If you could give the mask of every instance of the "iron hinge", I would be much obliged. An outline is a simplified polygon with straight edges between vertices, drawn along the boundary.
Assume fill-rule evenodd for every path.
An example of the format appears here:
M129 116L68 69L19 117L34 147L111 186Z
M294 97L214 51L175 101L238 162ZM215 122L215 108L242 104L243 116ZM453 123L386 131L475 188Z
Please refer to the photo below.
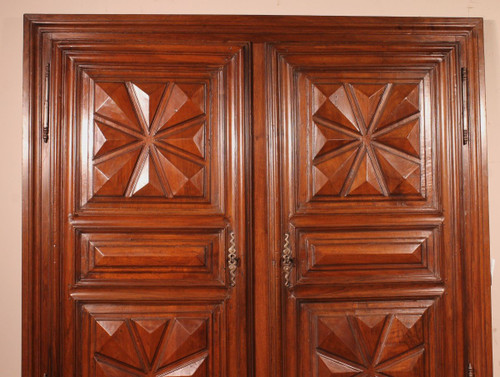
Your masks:
M50 64L47 64L45 71L44 95L43 119L43 125L42 134L43 142L47 144L49 137L49 132L50 102Z
M462 119L463 129L462 127L463 134L462 138L463 142L463 145L467 145L469 141L469 95L468 76L468 72L466 67L461 69L462 93Z
M467 367L466 377L475 377L475 372L473 367L471 363L469 363Z

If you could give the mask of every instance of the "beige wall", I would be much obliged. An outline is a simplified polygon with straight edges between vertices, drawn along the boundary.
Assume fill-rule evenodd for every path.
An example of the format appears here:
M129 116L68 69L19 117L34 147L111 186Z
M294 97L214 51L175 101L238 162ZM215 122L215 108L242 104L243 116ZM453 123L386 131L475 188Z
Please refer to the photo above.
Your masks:
M20 377L21 353L21 193L22 121L21 117L22 43L22 13L165 13L246 14L354 15L421 16L478 16L485 18L486 81L489 143L490 207L491 247L492 255L498 262L493 284L493 317L496 376L500 376L500 299L495 299L500 293L500 190L500 89L500 0L304 0L129 0L0 0L0 170L2 174L0 187L0 377Z

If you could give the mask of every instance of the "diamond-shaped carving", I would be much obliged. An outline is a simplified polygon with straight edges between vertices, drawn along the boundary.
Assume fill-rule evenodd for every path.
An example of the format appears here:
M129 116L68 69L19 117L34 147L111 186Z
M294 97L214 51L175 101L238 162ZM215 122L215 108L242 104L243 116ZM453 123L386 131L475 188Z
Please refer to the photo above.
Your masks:
M313 84L312 165L312 188L314 196L326 196L330 195L351 197L370 196L413 195L422 196L419 93L419 84L357 84L344 83L340 84Z
M160 158L162 162L161 165L163 167L173 194L177 196L199 196L203 195L203 179L204 167L192 161L187 161L181 158L181 157L162 148L158 148ZM182 170L178 168L182 165Z
M375 357L375 353L379 342L383 327L385 324L386 316L379 316L373 315L371 316L363 316L353 317L353 324L356 328L358 332L363 334L363 345L364 345L366 354L372 359Z
M420 164L414 161L399 158L387 151L381 150L377 150L376 152L381 168L385 175L387 184L391 192L405 194L415 194L419 192L420 186Z
M313 169L314 195L340 195L346 179L350 171L357 152L356 149L351 149L346 151L316 164Z
M189 376L198 377L207 376L206 366L206 362L207 363L205 358L204 358L197 361L184 365L178 369L163 376L166 377L187 377Z
M322 92L325 99L323 103L315 112L315 116L325 119L332 120L339 125L348 129L358 131L357 123L345 89L342 85L327 86L325 85L320 88L326 92Z
M145 161L142 165L137 167L140 171L138 174L137 182L135 184L132 193L133 196L163 196L163 190L161 185L159 176L155 166L151 160L151 156L147 154Z
M199 123L191 126L187 128L183 128L178 131L169 134L162 139L165 143L203 158L205 153L205 137L204 133L205 129L205 125L203 123Z
M390 96L385 105L383 113L377 127L379 129L390 125L410 117L419 113L419 89L417 85L411 84L396 84L390 86Z
M324 355L318 355L318 377L349 377L359 375L363 370L330 358Z
M150 128L157 110L159 106L160 101L164 93L166 85L162 84L148 84L141 83L137 84L130 84L131 90L137 105L140 110L140 114L141 114L146 125Z
M360 350L356 340L355 335L352 330L350 321L348 317L342 317L338 318L320 318L318 321L318 347L342 358L359 363L363 363L363 355Z
M207 377L208 335L208 328L206 319L190 318L175 318L171 319L163 318L140 318L138 319L112 320L104 320L96 321L96 336L95 347L96 375L104 377L130 376L153 377L185 377L189 376L200 377Z
M98 321L96 324L96 352L119 362L125 363L133 367L140 367L141 365L139 357L135 349L134 341L128 325L125 321Z
M366 153L362 158L360 164L357 168L354 177L354 179L350 188L350 195L377 195L382 194L382 189L375 170L373 161L369 157Z
M413 156L418 157L420 148L420 141L419 122L418 119L399 126L400 125L396 125L397 127L384 134L382 133L376 137L377 141Z
M204 85L173 84L173 86L169 94L169 99L165 107L162 112L161 120L159 123L159 130L166 129L204 114Z
M364 122L366 128L371 124L376 110L379 107L380 101L386 89L385 85L358 84L353 86L353 88L358 107Z
M113 83L103 82L95 85L94 101L95 113L118 124L126 126L139 132L141 129L134 107L132 103L125 83Z
M320 376L351 376L355 375L399 377L404 376L419 377L423 376L423 357L425 350L424 334L422 322L422 315L406 314L389 314L387 315L352 315L318 318L318 339L317 348L318 372Z
M93 191L95 196L158 197L199 197L205 194L207 139L207 123L205 111L206 89L204 84L178 83L173 82L157 83L128 82L122 83L96 82L94 93L95 125L94 132Z
M137 163L140 152L139 148L134 150L131 150L116 156L110 159L106 159L101 162L94 162L94 194L104 196L111 195L124 195L127 185Z
M176 319L172 326L172 327L169 337L171 341L165 347L159 360L159 365L163 367L188 356L191 354L201 351L207 347L207 340L206 336L207 332L206 321L197 319Z
M147 357L148 362L151 363L156 356L158 352L162 336L164 335L165 328L169 321L162 319L154 319L152 320L134 320L135 327Z
M95 122L94 141L94 155L97 157L114 150L128 145L137 140L137 139L122 131L99 122Z
M315 150L314 153L316 157L318 157L338 149L348 144L352 143L357 140L349 135L328 127L324 125L319 124L315 124L314 141Z

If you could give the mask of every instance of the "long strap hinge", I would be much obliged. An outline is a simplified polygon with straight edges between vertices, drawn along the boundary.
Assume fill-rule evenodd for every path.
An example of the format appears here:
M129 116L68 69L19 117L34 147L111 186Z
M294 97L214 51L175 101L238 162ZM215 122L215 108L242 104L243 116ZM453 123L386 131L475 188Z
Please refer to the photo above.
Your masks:
M44 143L47 143L49 138L49 131L50 101L50 64L47 64L45 72L44 96L43 121L42 138Z
M462 114L463 134L462 138L463 142L463 145L467 145L469 142L469 96L468 77L468 73L467 68L463 67L461 70L462 92Z
M475 377L475 372L473 367L471 363L468 363L466 375L466 377Z

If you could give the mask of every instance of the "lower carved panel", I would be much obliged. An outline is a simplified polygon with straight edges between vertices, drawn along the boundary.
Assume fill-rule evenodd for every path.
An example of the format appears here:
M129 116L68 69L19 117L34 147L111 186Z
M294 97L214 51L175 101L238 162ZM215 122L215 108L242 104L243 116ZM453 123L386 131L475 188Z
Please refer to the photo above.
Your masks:
M214 333L219 334L219 307L215 305L176 306L172 305L126 305L88 304L82 306L82 377L126 377L130 376L153 377L191 376L196 377L206 377L218 374L220 370L219 355L219 339L214 339Z
M436 375L429 366L438 364L429 361L436 359L436 342L430 335L434 319L433 300L424 300L420 301L314 303L302 304L301 334L302 338L299 354L301 357L303 376L328 377L346 377L350 376L377 377L427 377Z

